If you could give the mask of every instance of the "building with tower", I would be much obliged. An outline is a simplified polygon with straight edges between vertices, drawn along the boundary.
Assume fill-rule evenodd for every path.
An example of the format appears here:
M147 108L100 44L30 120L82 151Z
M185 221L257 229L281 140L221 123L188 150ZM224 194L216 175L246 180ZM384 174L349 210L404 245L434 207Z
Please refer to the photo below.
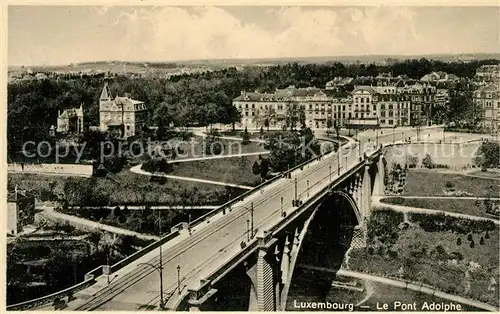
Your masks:
M78 108L73 108L67 109L62 112L58 111L57 126L57 132L62 133L79 133L83 132L84 127L83 120L84 122L83 105Z
M147 118L147 109L144 102L132 99L127 96L121 97L117 96L113 99L107 83L103 87L99 100L99 115L100 125L99 127L102 132L108 131L115 132L119 132L120 136L125 138L136 135L146 124Z

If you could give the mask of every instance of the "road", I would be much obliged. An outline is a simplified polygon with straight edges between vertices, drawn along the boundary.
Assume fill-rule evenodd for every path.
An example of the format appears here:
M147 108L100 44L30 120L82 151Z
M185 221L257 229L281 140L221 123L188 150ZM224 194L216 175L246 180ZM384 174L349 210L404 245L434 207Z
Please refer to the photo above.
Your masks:
M250 207L253 202L254 233L260 232L275 224L281 219L280 209L281 197L283 197L284 211L289 212L293 210L291 203L295 193L295 179L297 183L297 193L299 198L304 200L318 192L332 179L337 175L337 154L332 152L321 160L312 162L302 170L298 169L292 173L292 179L282 178L271 184L260 191L251 195L234 207L232 211L219 218L197 226L189 237L173 246L166 244L162 247L163 251L163 280L164 292L168 297L167 308L173 309L187 294L187 287L194 288L199 286L200 280L214 271L237 252L241 250L240 243L247 240L247 220L251 220ZM68 309L83 310L136 310L143 309L149 306L157 309L159 304L158 274L153 268L143 265L134 270L115 279L106 287L87 300L82 306L72 307L70 302ZM349 167L358 162L360 152L355 148L341 158L341 172L345 171L346 161ZM156 256L148 262L157 266L160 260ZM180 294L177 288L178 278L178 267L179 265ZM306 191L308 185L310 190Z
M261 232L267 226L273 225L281 219L280 210L281 196L284 200L284 211L292 211L291 203L294 196L294 182L296 178L298 195L304 201L307 197L306 189L309 181L309 190L311 197L327 184L330 179L330 164L332 169L332 179L336 174L337 167L336 160L337 153L330 153L328 157L312 162L302 170L298 169L292 173L292 179L282 178L268 186L262 191L253 194L234 207L232 211L218 219L194 228L192 234L184 241L172 247L165 245L163 249L163 282L165 294L172 295L167 304L167 308L174 308L177 302L184 297L187 292L186 286L195 289L199 284L201 279L213 272L223 263L241 250L240 243L247 239L247 220L251 219L249 208L253 202L255 232ZM159 305L158 274L155 270L147 266L138 266L136 270L122 276L118 278L82 306L74 309L81 310L137 310L147 305L156 307ZM350 166L359 160L356 152L343 157L341 161L343 168L346 156ZM180 266L181 296L177 292L177 266ZM158 257L148 262L154 265L158 265Z

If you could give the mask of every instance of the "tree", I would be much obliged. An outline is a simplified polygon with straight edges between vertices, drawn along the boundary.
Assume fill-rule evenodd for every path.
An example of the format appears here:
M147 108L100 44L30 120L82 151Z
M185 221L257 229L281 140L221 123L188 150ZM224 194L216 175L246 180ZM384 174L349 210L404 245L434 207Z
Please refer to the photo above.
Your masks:
M475 247L475 244L473 239L470 243L470 247L473 248Z
M469 241L472 241L473 239L472 235L470 232L467 237L468 242Z
M485 241L483 237L481 237L480 240L480 245L484 245Z
M454 190L455 185L454 184L453 182L449 181L448 180L445 184L446 191L447 190Z
M266 158L262 158L261 160L260 167L260 175L262 179L266 179L269 171L269 163L267 159Z
M486 231L484 238L487 239L491 238L490 237L488 232Z
M333 125L333 121L331 119L327 119L327 128L328 132L332 127Z
M243 145L246 145L250 143L250 136L248 132L247 127L245 127L242 137L243 141L242 142Z
M293 131L297 125L297 124L300 120L299 106L300 107L301 107L298 103L294 102L293 102L287 107L286 114L286 126L292 130Z
M435 167L435 165L433 161L432 160L432 156L431 158L430 154L426 154L426 155L422 161L422 163L426 168L431 169Z
M500 145L495 142L489 142L487 141L482 143L477 152L474 162L476 165L480 166L483 171L486 171L487 168L498 168L500 165Z
M456 244L459 245L463 244L462 243L460 236L459 238L458 236Z
M252 168L252 173L255 175L259 175L260 173L260 166L257 160L253 163Z

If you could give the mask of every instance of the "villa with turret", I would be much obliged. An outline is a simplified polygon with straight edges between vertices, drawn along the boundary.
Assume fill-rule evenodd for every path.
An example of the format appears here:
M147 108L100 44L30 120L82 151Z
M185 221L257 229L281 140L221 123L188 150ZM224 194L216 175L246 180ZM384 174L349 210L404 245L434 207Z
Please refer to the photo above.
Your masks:
M127 96L123 97L117 96L113 99L108 86L106 82L103 88L99 100L99 119L100 123L99 128L102 132L109 131L118 131L121 136L125 138L133 136L145 126L147 117L147 108L144 102L132 99Z

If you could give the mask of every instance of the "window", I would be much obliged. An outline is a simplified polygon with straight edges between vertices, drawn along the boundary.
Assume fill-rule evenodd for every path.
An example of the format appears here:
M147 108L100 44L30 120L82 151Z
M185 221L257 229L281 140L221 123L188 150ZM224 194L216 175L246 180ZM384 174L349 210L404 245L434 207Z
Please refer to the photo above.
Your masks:
M386 115L385 111L381 111L380 114L381 117L385 117Z
M128 130L130 130L130 125L127 125L126 128Z
M384 119L382 119L380 120L381 124L385 124L386 122L386 120Z
M385 108L385 104L381 104L381 109L384 110Z
M355 118L358 118L358 113L355 113Z
M364 103L365 98L361 98L361 103Z
M373 105L373 111L376 111L376 105Z
M248 104L245 104L245 109L248 109Z
M393 124L393 120L388 120L389 123L387 124L392 125Z
M248 116L248 112L245 112L245 116Z
M312 104L309 104L309 109L313 109L313 108Z
M252 104L252 109L255 109L255 104Z
M255 112L252 111L251 114L253 116L255 116Z
M350 118L352 117L352 113L350 111L348 114L349 119Z

